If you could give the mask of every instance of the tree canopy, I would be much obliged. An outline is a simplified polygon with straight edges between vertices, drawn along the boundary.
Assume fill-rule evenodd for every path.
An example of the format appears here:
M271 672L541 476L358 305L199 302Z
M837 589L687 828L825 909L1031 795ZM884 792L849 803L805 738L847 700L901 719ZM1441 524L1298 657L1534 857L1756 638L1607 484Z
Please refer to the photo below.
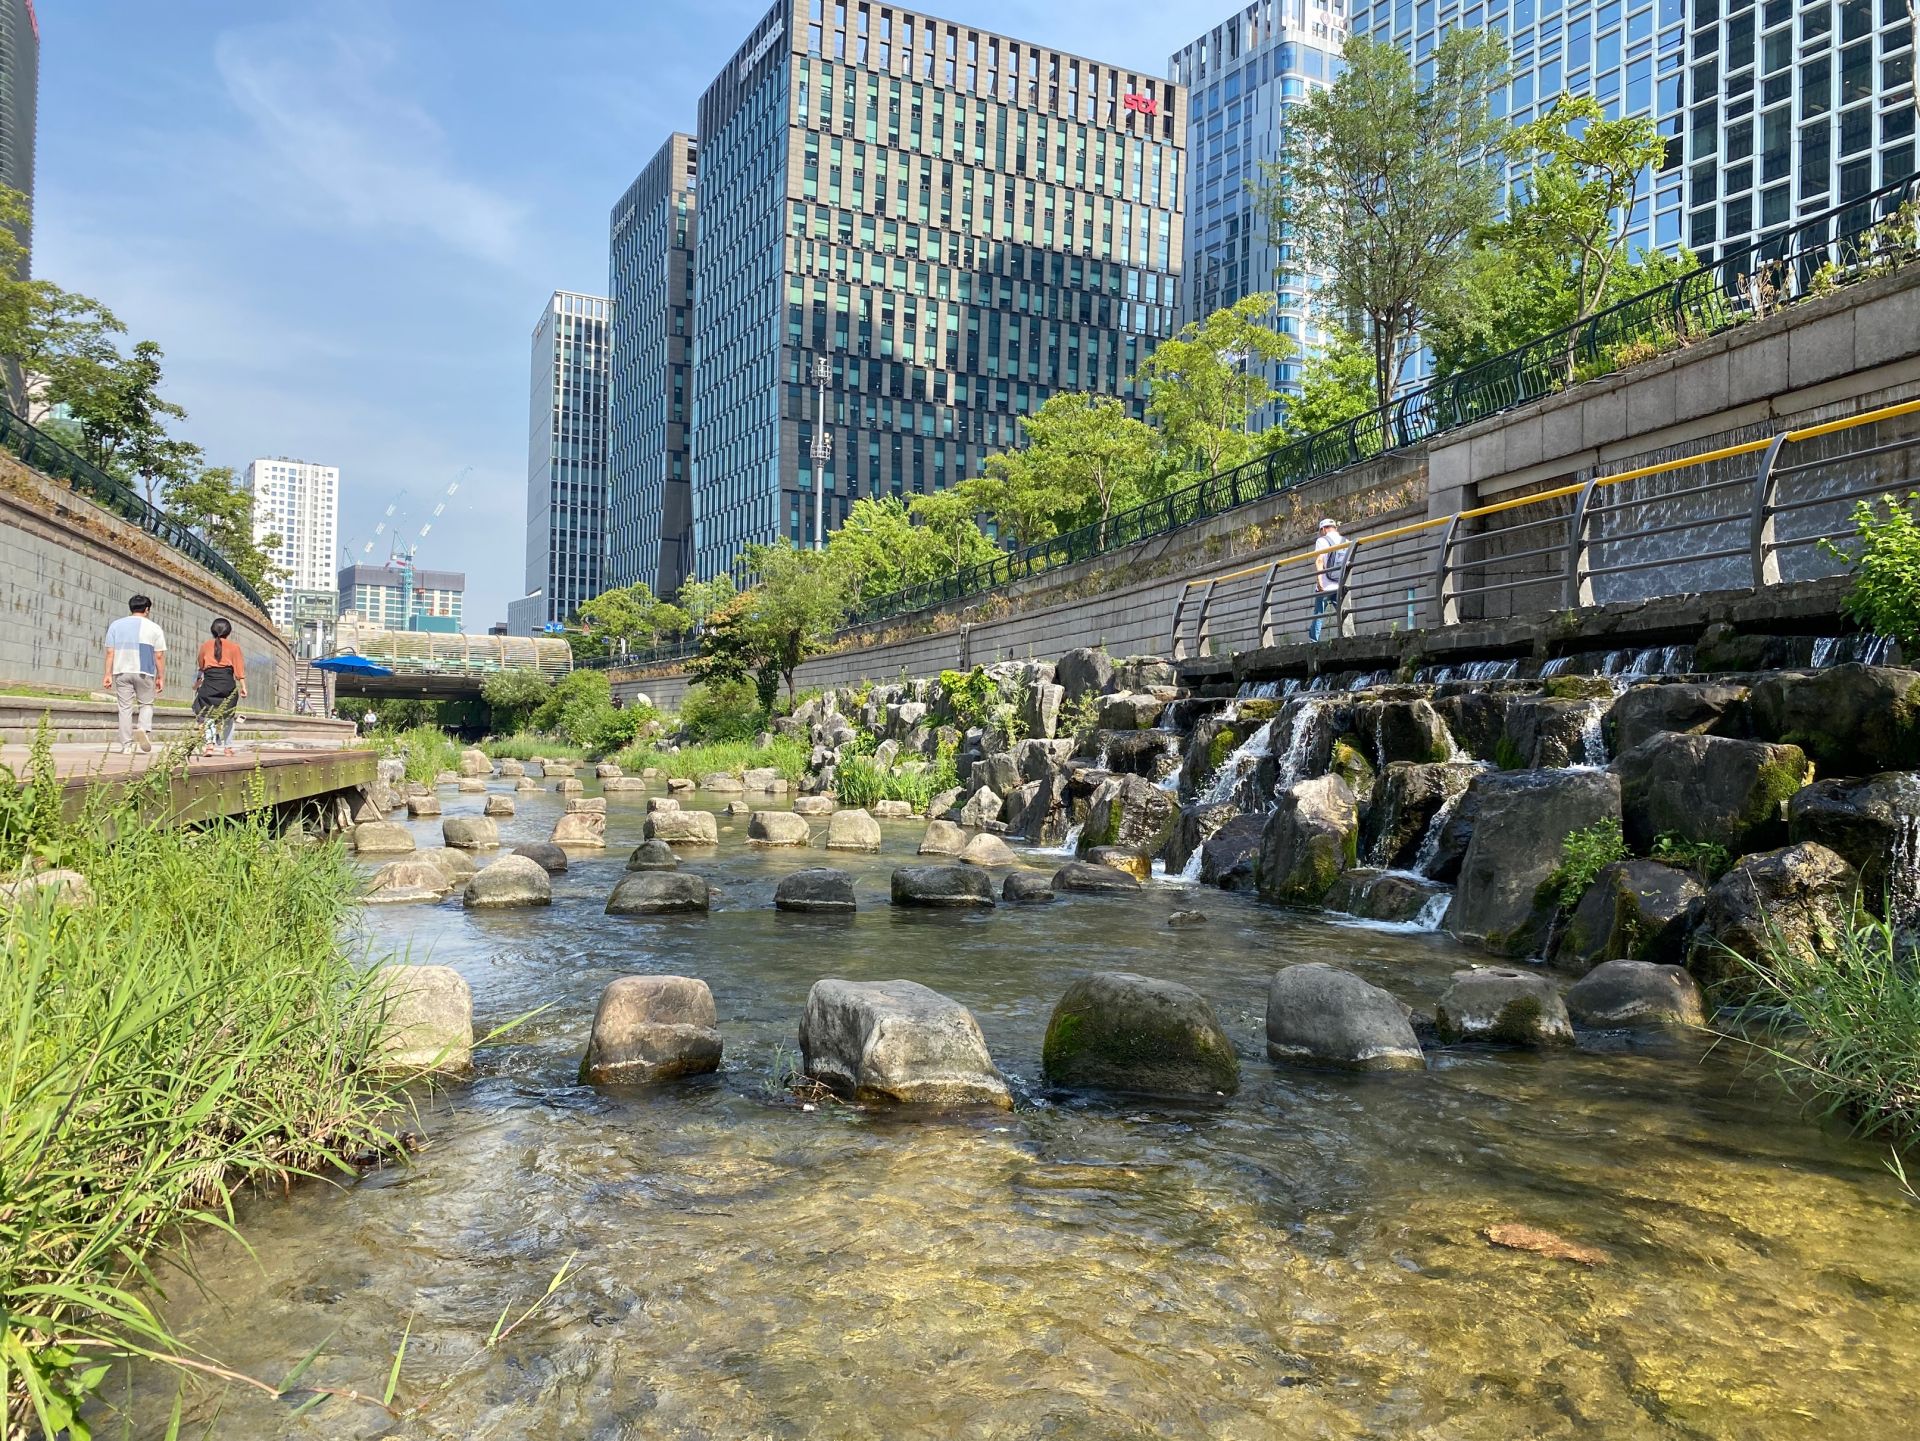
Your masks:
M1178 334L1160 343L1140 368L1140 376L1149 388L1148 416L1159 426L1162 443L1191 469L1209 476L1245 463L1258 449L1250 431L1252 418L1279 394L1267 378L1266 366L1292 356L1296 344L1266 324L1277 308L1277 296L1258 292L1186 325Z

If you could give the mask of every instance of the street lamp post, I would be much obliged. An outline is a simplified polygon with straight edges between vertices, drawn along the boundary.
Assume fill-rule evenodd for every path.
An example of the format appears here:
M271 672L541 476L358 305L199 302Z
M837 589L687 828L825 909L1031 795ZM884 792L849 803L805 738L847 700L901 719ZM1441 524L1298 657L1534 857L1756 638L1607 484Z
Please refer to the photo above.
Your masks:
M813 545L816 550L824 547L824 466L831 453L831 439L825 428L826 389L831 377L831 363L827 355L816 355L813 362L813 378L817 386L815 430L811 445L814 485Z

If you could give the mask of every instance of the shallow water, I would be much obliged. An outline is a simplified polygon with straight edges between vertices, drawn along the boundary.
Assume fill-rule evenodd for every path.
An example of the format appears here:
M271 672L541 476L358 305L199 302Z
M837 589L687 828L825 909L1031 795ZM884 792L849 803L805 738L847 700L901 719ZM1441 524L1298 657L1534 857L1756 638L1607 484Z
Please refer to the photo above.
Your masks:
M244 1205L253 1258L228 1244L200 1252L211 1301L180 1294L173 1314L203 1351L254 1375L278 1377L324 1341L308 1379L377 1392L409 1323L402 1400L448 1385L422 1417L401 1423L343 1401L307 1413L245 1393L194 1396L188 1411L246 1437L1393 1438L1911 1436L1920 1360L1920 1211L1903 1202L1875 1150L1819 1130L1731 1059L1691 1040L1584 1045L1574 1053L1438 1052L1425 1074L1362 1078L1280 1069L1263 1058L1264 984L1279 964L1328 959L1428 1006L1466 954L1444 938L1315 921L1210 890L1175 886L963 917L890 910L886 874L911 859L922 825L889 822L881 857L748 849L743 820L683 861L722 889L708 918L611 919L601 909L642 829L644 796L610 797L609 849L557 877L552 909L475 915L450 904L370 910L364 926L376 944L458 967L473 985L480 1028L551 1006L479 1054L476 1078L422 1104L429 1145L410 1166ZM808 986L824 976L918 979L970 1005L1020 1102L1014 1113L937 1119L799 1103L779 1088ZM1047 1013L1070 978L1088 968L1128 969L1189 983L1211 997L1242 1055L1242 1090L1220 1103L1047 1098L1037 1065ZM594 1090L574 1083L596 996L616 975L693 974L712 985L728 1053L719 1075L663 1088ZM770 899L779 875L810 863L853 869L864 909L850 921L777 914ZM1481 1228L1509 1220L1548 1229L1610 1253L1595 1269L1488 1246ZM504 1306L532 1303L569 1256L580 1274L494 1355L474 1355ZM500 825L506 845L545 837L561 806L542 792ZM164 1430L158 1390L136 1401L141 1436ZM1204 909L1206 928L1169 931L1174 907ZM448 815L478 812L482 797L442 793Z

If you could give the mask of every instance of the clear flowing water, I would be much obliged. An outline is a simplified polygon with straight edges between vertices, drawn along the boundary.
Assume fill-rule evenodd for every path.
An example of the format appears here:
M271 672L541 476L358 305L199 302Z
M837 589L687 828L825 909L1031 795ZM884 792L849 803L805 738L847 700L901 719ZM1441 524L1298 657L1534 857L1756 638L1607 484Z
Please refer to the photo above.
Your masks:
M178 1284L172 1314L207 1355L275 1379L318 1346L309 1380L378 1392L404 1328L403 1400L449 1382L423 1416L403 1423L339 1400L306 1413L243 1391L193 1397L188 1415L246 1438L1382 1438L1870 1438L1911 1436L1920 1362L1920 1212L1903 1201L1876 1152L1809 1124L1731 1057L1694 1040L1588 1043L1568 1053L1437 1051L1425 1073L1368 1079L1276 1067L1262 1053L1265 984L1280 964L1330 960L1427 1007L1467 955L1443 937L1332 924L1210 890L1169 886L964 917L890 910L886 873L911 859L920 824L888 824L880 857L748 850L743 819L685 862L721 889L707 918L611 919L601 909L642 829L643 798L614 796L608 849L557 877L551 909L473 915L452 904L371 910L363 923L374 943L459 968L472 984L481 1028L549 1007L479 1053L476 1076L420 1101L427 1146L411 1165L246 1201L239 1217L254 1253L216 1243L198 1253L209 1300ZM780 1088L808 987L821 976L918 979L971 1006L1019 1099L1012 1114L933 1117L802 1104ZM1211 998L1241 1053L1242 1089L1218 1103L1048 1097L1038 1067L1046 1016L1071 977L1093 967L1131 970L1192 984ZM717 1076L654 1089L587 1089L574 1080L597 995L617 975L648 972L697 975L713 987L728 1054ZM863 910L850 921L780 915L769 904L780 874L820 863L854 870ZM1489 1246L1482 1228L1510 1221L1545 1228L1608 1253L1595 1268ZM503 1307L530 1304L570 1256L580 1273L496 1353L471 1359ZM560 806L542 793L500 826L508 844L545 837ZM136 1436L163 1434L166 1391L136 1393ZM1197 931L1165 927L1176 905L1208 915ZM449 815L478 811L479 796L445 797Z

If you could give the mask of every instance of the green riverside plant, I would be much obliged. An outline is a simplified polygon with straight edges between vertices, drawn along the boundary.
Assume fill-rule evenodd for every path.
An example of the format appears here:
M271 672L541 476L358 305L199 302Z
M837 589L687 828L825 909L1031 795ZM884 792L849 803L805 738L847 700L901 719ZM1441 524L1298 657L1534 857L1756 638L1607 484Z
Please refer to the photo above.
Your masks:
M1629 856L1619 820L1610 818L1569 834L1562 840L1562 860L1542 885L1550 891L1559 910L1569 913L1577 906L1581 897L1604 867Z
M97 791L76 823L10 837L9 879L24 873L23 855L51 852L88 879L95 901L72 907L43 891L0 913L0 1389L6 1437L90 1435L78 1412L116 1364L134 1356L187 1365L154 1301L162 1266L180 1258L195 1227L233 1232L235 1192L250 1183L347 1169L351 1158L390 1149L380 1120L394 1102L393 1082L367 1067L377 1015L365 996L367 970L341 946L340 929L358 885L339 846L289 844L274 835L265 813L184 830L150 823L167 794L163 767L110 803Z

